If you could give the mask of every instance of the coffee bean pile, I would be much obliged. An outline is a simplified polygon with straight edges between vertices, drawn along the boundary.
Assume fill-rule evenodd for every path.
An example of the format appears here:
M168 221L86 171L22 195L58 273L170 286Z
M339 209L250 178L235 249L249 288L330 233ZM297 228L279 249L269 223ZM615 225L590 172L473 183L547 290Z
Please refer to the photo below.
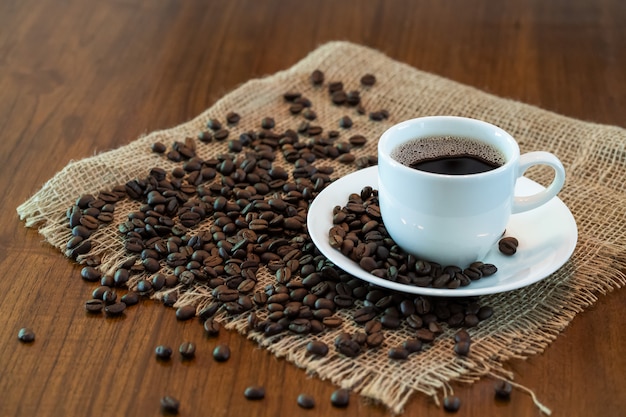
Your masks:
M494 313L489 306L481 306L476 298L431 298L384 290L354 277L337 268L317 250L306 230L308 204L332 181L333 168L318 162L332 159L361 168L377 164L376 155L357 158L351 151L368 143L362 134L347 134L356 119L367 114L360 96L376 86L376 77L368 73L360 79L360 89L346 89L341 81L326 82L323 71L315 70L309 80L319 90L326 86L331 104L347 111L329 130L317 124L313 101L293 90L281 96L297 126L278 132L276 120L270 115L255 122L258 128L231 138L232 130L243 117L235 112L228 112L222 121L211 117L196 138L187 137L168 145L157 142L150 149L178 165L170 171L155 166L146 175L97 194L80 196L66 213L71 236L66 245L66 255L82 262L81 278L99 284L85 304L85 310L92 315L118 316L144 298L158 293L164 306L175 306L180 294L200 286L212 295L207 304L177 307L176 318L182 321L198 316L207 335L216 336L219 332L218 314L247 319L247 329L269 338L285 335L317 335L337 329L333 350L343 357L356 357L368 350L386 348L389 359L405 360L435 340L447 327L474 327ZM347 206L335 210L330 243L374 275L398 282L452 289L494 273L496 267L478 262L468 268L442 267L403 254L384 233L374 189L367 188L350 196ZM113 224L116 204L127 198L137 203L138 208L125 214L125 218L116 225L126 256L111 272L99 271L100 259L92 254L92 236L98 229ZM225 142L229 151L209 159L198 156L198 143ZM324 342L312 339L305 348L308 355L326 356L332 348ZM386 334L398 330L409 331L413 336L397 346L386 346ZM348 406L349 392L338 389L330 400L337 407ZM227 362L231 353L227 345L217 345L213 351L214 360ZM369 112L366 123L388 119L389 112L382 109ZM193 343L184 343L178 352L188 359L196 353ZM178 402L171 397L163 397L162 408L176 413ZM165 361L172 355L171 347L159 346L155 355ZM261 399L266 393L253 386L245 394L246 398ZM274 282L261 285L258 274L270 272ZM301 407L311 407L311 398L304 397L298 401ZM121 298L117 294L129 288Z

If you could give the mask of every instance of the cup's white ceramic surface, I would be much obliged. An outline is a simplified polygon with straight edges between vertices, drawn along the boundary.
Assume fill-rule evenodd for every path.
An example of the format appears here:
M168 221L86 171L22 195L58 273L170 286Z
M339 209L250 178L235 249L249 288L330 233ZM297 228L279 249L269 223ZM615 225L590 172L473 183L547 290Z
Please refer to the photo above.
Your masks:
M550 153L539 151L520 155L519 146L512 136L496 126L474 119L449 116L435 116L413 119L397 124L386 131L381 137L378 144L378 176L379 200L382 218L389 234L400 247L416 256L442 264L464 267L475 261L482 259L502 235L512 213L518 213L536 208L552 199L561 189L565 180L565 170L557 157ZM438 174L421 171L404 165L392 158L392 151L400 144L416 139L438 136L464 137L487 143L500 151L505 161L501 167L482 173L463 175ZM555 170L553 182L544 190L531 196L514 196L515 181L532 165L548 165Z

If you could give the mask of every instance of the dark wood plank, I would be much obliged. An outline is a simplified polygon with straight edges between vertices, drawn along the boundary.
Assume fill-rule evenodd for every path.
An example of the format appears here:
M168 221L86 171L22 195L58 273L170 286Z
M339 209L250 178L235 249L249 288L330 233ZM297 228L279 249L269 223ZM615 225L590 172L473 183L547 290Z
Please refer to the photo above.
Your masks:
M497 94L580 119L626 127L626 57L625 4L622 0L488 1L484 0L439 2L331 0L300 2L238 0L228 1L122 0L103 2L36 0L8 0L0 3L0 204L3 209L0 218L0 315L4 319L0 331L0 416L157 415L160 397L168 393L181 399L181 415L240 416L288 416L305 414L294 402L301 391L313 394L317 400L315 415L388 415L383 408L363 403L354 395L349 410L334 410L327 401L334 388L330 383L307 377L304 372L260 349L239 335L223 331L217 340L207 339L197 321L177 323L171 310L149 301L128 312L125 318L105 320L87 316L81 306L92 288L78 277L79 269L42 241L36 231L23 228L14 209L70 161L120 146L144 133L177 125L200 113L224 94L247 80L288 68L324 41L342 39L372 46L407 64ZM519 383L531 388L558 415L620 415L626 390L622 291L600 296L597 304L579 315L545 352L527 360L510 362ZM460 416L538 416L530 398L517 391L507 405L493 400L493 381L486 379L470 386L454 386L464 403ZM185 339L198 343L198 357L190 362L156 363L151 350L161 342L176 347ZM409 402L406 415L446 415L429 399L418 395ZM243 389L254 382L268 386L267 399L253 404L242 400ZM209 356L217 343L229 343L234 353L230 361L220 365ZM18 344L17 330L30 325L38 336L32 345Z

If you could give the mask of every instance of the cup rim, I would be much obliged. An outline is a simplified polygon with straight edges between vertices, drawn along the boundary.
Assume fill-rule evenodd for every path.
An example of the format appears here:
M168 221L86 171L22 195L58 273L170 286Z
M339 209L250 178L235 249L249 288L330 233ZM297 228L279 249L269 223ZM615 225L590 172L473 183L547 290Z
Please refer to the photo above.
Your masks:
M380 159L384 159L387 164L404 172L416 175L423 175L428 177L443 178L455 178L459 179L483 177L495 175L507 169L515 162L519 159L520 153L519 146L511 134L499 127L483 120L465 117L441 115L442 116L426 116L410 119L397 123L390 127L380 136L377 148L379 161L378 164L380 167ZM388 151L384 148L392 138L392 134L399 129L403 129L420 122L432 122L436 120L439 121L448 121L456 123L469 123L491 129L495 130L500 136L504 137L506 141L514 150L510 158L505 155L506 160L502 165L495 169L479 173L469 174L443 174L417 170L407 166L395 160L391 155L391 151L400 144L414 139L409 139L395 144ZM500 148L497 150L504 152Z

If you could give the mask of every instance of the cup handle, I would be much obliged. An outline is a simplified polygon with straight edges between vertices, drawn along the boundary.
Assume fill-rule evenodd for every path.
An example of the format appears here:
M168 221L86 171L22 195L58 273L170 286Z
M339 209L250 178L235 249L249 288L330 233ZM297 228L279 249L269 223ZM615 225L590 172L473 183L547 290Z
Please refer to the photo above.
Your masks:
M536 151L521 155L519 163L518 173L518 177L523 176L527 169L535 165L547 165L553 168L555 172L554 178L551 184L545 189L538 193L528 196L516 196L513 203L512 214L519 213L534 209L544 204L554 197L563 187L565 180L565 170L560 160L554 155L548 152L540 151Z

